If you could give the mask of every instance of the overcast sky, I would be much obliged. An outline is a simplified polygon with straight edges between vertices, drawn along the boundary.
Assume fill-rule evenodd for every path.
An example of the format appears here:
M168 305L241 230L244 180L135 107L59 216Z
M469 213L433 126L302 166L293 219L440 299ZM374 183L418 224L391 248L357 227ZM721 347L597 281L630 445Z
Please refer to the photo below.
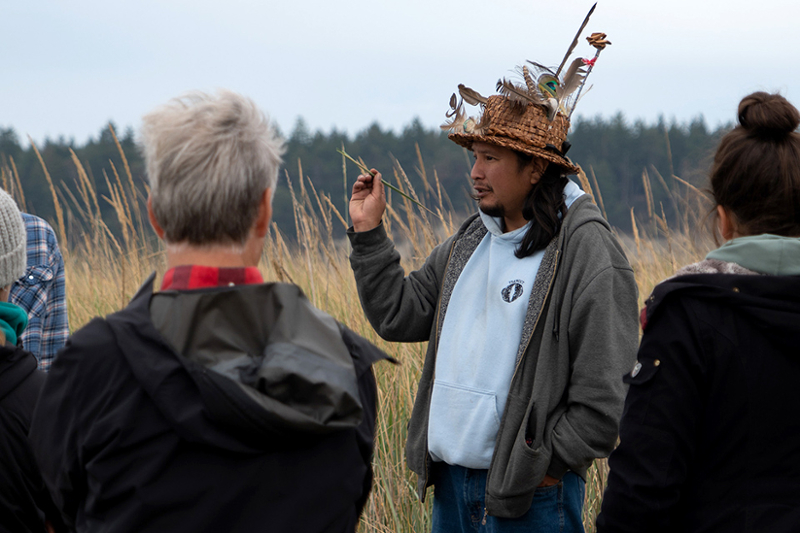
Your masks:
M288 134L301 115L312 130L357 132L374 122L399 131L416 116L428 127L442 124L450 96L461 82L489 96L498 80L527 59L557 66L593 1L491 0L347 0L341 1L85 0L0 0L0 80L0 126L13 126L22 138L73 137L81 144L109 121L138 128L142 114L186 90L228 88L252 97ZM684 122L703 114L710 127L733 120L739 99L754 90L778 91L800 105L797 33L800 5L796 0L665 0L601 0L584 34L602 30L614 44L603 52L588 82L593 88L578 105L576 115L609 117L621 110L629 120L655 121L659 115ZM595 51L582 39L574 53L589 58Z

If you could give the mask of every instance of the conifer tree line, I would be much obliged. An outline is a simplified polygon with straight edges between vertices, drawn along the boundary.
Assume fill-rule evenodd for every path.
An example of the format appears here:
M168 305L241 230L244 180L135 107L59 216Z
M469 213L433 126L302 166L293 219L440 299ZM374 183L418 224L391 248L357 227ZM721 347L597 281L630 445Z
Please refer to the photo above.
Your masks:
M346 216L345 198L359 172L353 163L347 163L347 192L344 183L342 158L336 151L344 147L349 154L380 170L388 181L394 182L394 168L400 164L419 196L430 199L435 191L425 190L421 179L420 155L430 183L436 175L449 200L445 205L465 214L475 210L474 202L469 198L472 154L453 143L439 129L425 128L417 118L399 132L382 128L377 122L352 136L335 129L328 133L311 131L300 117L288 135L284 135L287 147L274 202L274 222L290 238L295 232L288 180L298 189L300 168L316 189L329 195L338 209ZM599 185L610 224L629 232L631 206L639 213L647 212L647 194L642 177L644 170L663 179L653 179L650 193L659 210L662 203L668 220L675 217L674 204L668 201L665 187L672 189L682 186L670 176L675 175L699 188L705 187L714 149L730 125L709 129L701 116L687 123L667 122L662 118L653 123L627 121L621 112L612 117L576 118L573 122L569 138L572 146L568 154ZM107 180L114 182L114 170L122 172L123 164L110 127L114 128L135 180L142 193L138 203L144 207L145 170L133 129L118 130L111 124L100 129L99 134L80 145L66 138L47 139L37 146L61 197L73 209L66 188L75 190L77 171L71 155L73 151L95 184L98 194L108 196ZM14 127L0 127L0 165L10 170L12 161L24 189L28 210L52 222L55 214L52 196L41 165L32 147L22 143ZM112 207L104 201L104 218L113 230L115 218Z

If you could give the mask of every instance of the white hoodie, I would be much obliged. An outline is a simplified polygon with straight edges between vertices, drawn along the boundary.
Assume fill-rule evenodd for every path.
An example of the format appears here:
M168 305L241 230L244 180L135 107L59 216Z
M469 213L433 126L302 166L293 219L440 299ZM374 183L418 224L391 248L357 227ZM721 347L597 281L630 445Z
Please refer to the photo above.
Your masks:
M511 232L502 233L502 220L479 212L488 232L470 258L455 285L445 316L438 347L428 429L428 447L434 460L475 469L488 469L512 377L531 290L544 254L544 249L519 260L514 254L531 223ZM564 188L567 209L584 192L571 180Z

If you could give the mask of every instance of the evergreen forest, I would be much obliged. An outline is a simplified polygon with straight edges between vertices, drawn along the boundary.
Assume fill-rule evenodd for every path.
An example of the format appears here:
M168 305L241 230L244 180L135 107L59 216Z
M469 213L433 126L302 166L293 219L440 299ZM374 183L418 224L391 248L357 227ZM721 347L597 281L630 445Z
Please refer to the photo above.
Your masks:
M575 118L569 137L572 147L568 156L583 168L591 182L596 179L609 221L625 233L630 229L631 207L639 214L648 211L648 194L652 199L651 209L663 210L668 221L678 216L666 190L685 187L681 180L700 188L705 187L714 149L729 125L710 130L701 117L683 124L662 119L650 124L640 121L630 122L620 113L610 118ZM294 234L294 219L289 184L298 192L300 171L318 192L326 192L342 215L346 216L342 157L336 151L342 147L353 156L380 170L391 184L395 179L393 169L402 168L418 195L431 201L438 183L455 211L465 214L475 209L473 201L469 198L471 154L451 141L440 130L425 128L417 118L399 132L384 129L376 123L351 136L335 130L328 133L311 131L300 117L286 138L286 151L274 202L274 221L290 240ZM109 196L109 183L114 183L124 166L117 143L121 146L138 189L142 191L140 207L144 206L145 170L133 129L117 130L112 123L100 128L98 135L81 145L63 138L47 139L35 148L23 142L12 127L0 128L0 165L18 175L25 194L26 209L52 222L55 218L54 202L39 156L44 163L67 211L65 216L70 236L79 228L75 214L79 210L71 196L77 187L78 172L74 156L82 165L101 196ZM112 230L115 217L112 206L101 199L101 209ZM347 162L347 193L359 172L355 165ZM421 178L424 170L429 186L427 191ZM343 233L340 225L335 231Z

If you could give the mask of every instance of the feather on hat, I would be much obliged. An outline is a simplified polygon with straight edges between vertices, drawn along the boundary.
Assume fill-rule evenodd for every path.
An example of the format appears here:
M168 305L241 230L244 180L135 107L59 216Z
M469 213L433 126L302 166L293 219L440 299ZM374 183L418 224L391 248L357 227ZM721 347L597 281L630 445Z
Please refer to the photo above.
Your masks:
M594 33L587 40L597 51L593 59L576 58L564 69L584 30L597 4L594 4L586 16L558 68L554 70L539 63L531 61L517 69L521 83L503 78L497 82L497 94L487 98L460 83L458 89L461 99L452 94L450 101L450 109L446 114L448 119L440 128L451 131L448 138L470 150L474 141L487 142L539 157L561 166L570 174L578 173L578 168L565 155L564 145L570 124L569 120L599 53L610 42L605 40L606 34ZM467 116L463 103L481 107L482 112L478 118Z

